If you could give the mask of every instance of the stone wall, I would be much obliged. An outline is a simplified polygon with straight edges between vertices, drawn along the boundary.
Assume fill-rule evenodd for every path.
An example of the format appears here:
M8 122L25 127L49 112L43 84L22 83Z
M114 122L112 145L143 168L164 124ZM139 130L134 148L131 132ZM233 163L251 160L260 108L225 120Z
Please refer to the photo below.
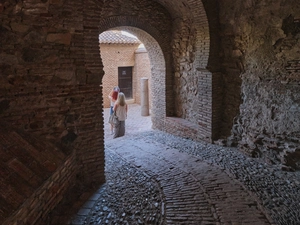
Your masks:
M198 1L191 0L179 1L119 0L111 1L79 0L17 1L6 0L0 3L0 48L0 119L22 130L54 144L66 145L72 149L70 163L74 166L75 176L71 176L70 181L76 184L80 183L87 187L94 185L98 186L105 181L104 173L103 106L102 85L103 67L99 49L99 34L111 28L126 30L138 37L148 50L151 67L152 115L153 127L182 136L211 142L219 138L228 139L228 144L237 145L246 152L254 156L263 156L271 162L281 162L295 169L299 168L299 77L299 18L300 12L298 0L224 1L208 0ZM53 194L53 208L60 200L61 196Z
M216 20L218 13L218 5L216 1L200 1L191 3L194 7L184 10L189 10L187 14L190 15L184 20L174 20L173 41L174 75L174 113L169 116L175 116L187 121L182 124L194 124L185 128L188 129L197 126L196 135L192 135L193 139L200 140L205 140L211 142L220 137L221 117L223 108L222 106L223 86L219 81L222 77L220 68L219 57L219 21ZM170 126L167 130L174 130Z
M232 118L240 101L239 115L235 120L235 124L232 130L233 138L229 139L230 144L238 143L239 147L252 156L266 158L269 162L285 164L295 169L300 169L299 139L300 135L299 127L300 115L299 95L300 91L299 80L300 76L299 63L300 54L299 49L300 25L299 21L300 15L300 6L298 1L288 1L279 0L273 1L263 0L258 2L249 0L245 1L220 2L220 19L222 26L223 64L225 71L225 77L226 95L225 100L226 110L225 117ZM241 100L238 100L240 91L235 91L241 89Z

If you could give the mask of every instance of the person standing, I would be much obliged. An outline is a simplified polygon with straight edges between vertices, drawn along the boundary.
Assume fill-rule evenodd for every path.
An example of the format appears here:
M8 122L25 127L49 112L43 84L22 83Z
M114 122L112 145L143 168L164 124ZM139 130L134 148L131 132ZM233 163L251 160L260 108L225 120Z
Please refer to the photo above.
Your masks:
M115 111L117 118L118 116L118 121L116 125L115 123L115 127L114 138L120 137L125 135L125 121L127 118L128 107L126 101L126 99L124 93L120 92L119 92L117 101L115 102L113 111L114 110Z
M118 92L119 94L120 90L118 86L115 86L112 90L108 96L110 100L110 119L109 117L110 129L112 135L114 132L114 127L112 121L111 123L111 118L114 112L113 107L114 109L114 105L118 97Z

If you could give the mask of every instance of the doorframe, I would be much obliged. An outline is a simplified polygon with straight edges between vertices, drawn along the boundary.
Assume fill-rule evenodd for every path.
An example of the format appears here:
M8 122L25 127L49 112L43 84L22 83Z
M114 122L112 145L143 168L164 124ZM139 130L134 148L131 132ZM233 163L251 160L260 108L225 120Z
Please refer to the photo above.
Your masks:
M120 85L120 77L121 69L124 68L130 68L131 70L131 85L130 90L131 96L128 96L128 94L124 93L126 97L126 99L132 99L134 95L133 92L133 66L118 66L118 85L121 91L122 91L123 93L122 88Z

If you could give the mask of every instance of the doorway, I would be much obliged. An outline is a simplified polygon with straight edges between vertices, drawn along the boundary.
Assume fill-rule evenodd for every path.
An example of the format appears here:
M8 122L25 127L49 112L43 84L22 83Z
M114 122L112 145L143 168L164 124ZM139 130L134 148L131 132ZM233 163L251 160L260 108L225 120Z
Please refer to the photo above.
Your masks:
M122 93L123 92L125 95L126 99L132 99L133 95L132 94L132 67L118 67L118 85Z

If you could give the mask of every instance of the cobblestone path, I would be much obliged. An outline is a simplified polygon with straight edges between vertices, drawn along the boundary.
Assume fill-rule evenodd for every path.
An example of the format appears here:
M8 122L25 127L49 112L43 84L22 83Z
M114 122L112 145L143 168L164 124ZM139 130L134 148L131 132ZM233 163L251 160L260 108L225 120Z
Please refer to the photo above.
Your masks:
M184 152L180 152L176 149L169 148L165 145L146 138L132 139L124 138L112 144L107 148L112 148L115 153L119 155L128 162L146 173L158 182L163 194L163 206L162 210L165 211L165 224L247 224L252 225L257 224L271 224L261 209L258 203L253 196L246 191L241 184L228 176L222 169L218 168Z
M121 225L140 225L144 224L177 225L185 224L210 225L264 225L268 224L289 225L300 225L300 173L283 171L279 166L267 164L260 159L250 158L234 148L229 148L181 138L159 131L151 130L151 118L139 116L138 105L130 105L130 115L126 123L126 136L114 140L109 133L109 127L105 124L106 183L100 187L71 219L67 224L78 225L94 225L98 224ZM105 119L108 114L107 109L104 114Z

